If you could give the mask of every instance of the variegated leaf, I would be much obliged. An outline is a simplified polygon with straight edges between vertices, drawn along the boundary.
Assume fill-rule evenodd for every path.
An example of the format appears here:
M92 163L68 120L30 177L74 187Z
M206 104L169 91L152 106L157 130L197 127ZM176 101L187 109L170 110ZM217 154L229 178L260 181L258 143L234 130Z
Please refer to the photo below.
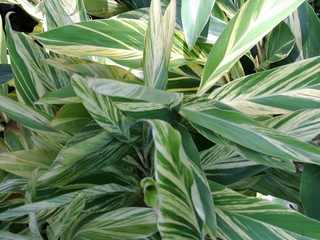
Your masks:
M81 193L85 195L86 199L92 197L104 195L108 193L116 193L129 192L134 193L132 192L136 192L130 188L124 187L120 185L116 184L103 184L105 185L100 185L80 190L71 192L55 197L49 199L36 202L29 204L24 205L9 209L1 213L0 214L0 219L2 220L13 217L23 216L28 214L37 212L48 209L60 207L70 203L71 201Z
M265 58L263 62L260 63L258 69L256 70L264 70L269 69L270 65L271 64L279 61L287 57L288 56L295 45L295 39L289 28L286 24L282 22L275 28L273 30L270 34L267 35L266 40L267 42L263 51L265 54L264 58Z
M281 199L286 200L292 203L301 204L300 191L299 189L301 180L301 175L300 173L284 171L279 169L270 168L263 172L262 177L255 185L251 187L252 190L265 195L268 196L268 195L276 197Z
M249 114L282 114L301 109L312 108L318 108L320 101L320 92L319 88L320 84L320 57L317 57L302 61L260 73L254 74L234 81L219 88L210 95L211 98L227 104Z
M306 59L313 57L320 56L320 43L317 37L320 33L320 21L314 10L310 4L305 1L300 7L289 16L286 22L290 28L295 38L296 43L291 53L287 59L285 59L285 63L289 63Z
M203 98L195 98L197 99L187 101L184 107L181 108L181 114L188 119L191 123L193 122L226 138L250 150L242 153L250 155L252 150L261 153L276 157L289 163L293 160L300 162L313 163L320 164L320 150L313 146L305 143L259 123L253 120L247 116L221 103ZM245 149L241 149L243 152Z
M124 115L116 106L110 98L96 93L88 86L87 80L79 75L73 75L72 79L72 83L75 91L77 95L81 98L83 104L96 122L105 129L111 133L120 140L126 141L130 141L129 124L131 120Z
M229 240L240 239L256 240L257 239L273 239L281 240L286 239L290 240L303 239L306 237L309 239L318 239L320 236L318 229L320 227L320 223L281 205L278 205L268 201L252 197L248 197L235 192L220 185L210 181L210 186L216 207L216 210L218 222L218 236L223 239Z
M120 81L121 80L125 81L129 79L131 83L143 84L143 81L138 78L129 70L127 70L118 66L102 64L92 60L77 58L69 58L65 57L63 58L47 59L43 60L50 65L61 70L65 71L75 73L86 76L101 78L115 79Z
M63 185L76 179L82 176L109 166L120 160L132 151L132 147L126 143L115 140L111 134L102 129L94 122L90 123L71 139L60 152L53 163L45 174L39 178L43 185L53 184L56 185Z
M193 49L192 48L200 34L204 28L209 19L215 0L202 1L200 0L195 0L191 1L181 1L181 16L183 27L183 29L189 49Z
M200 34L197 41L201 42L210 43L214 44L225 28L227 24L218 18L210 15L207 25L205 25L203 30ZM114 17L116 18L123 19L127 19L148 20L149 18L149 9L147 8L142 8L131 11L120 14L117 16ZM177 0L177 9L176 22L175 26L177 30L183 31L182 21L181 18L181 1ZM164 12L164 8L163 11L161 12Z
M0 110L4 112L9 117L15 121L30 129L37 131L44 131L53 132L53 130L49 127L52 117L46 113L41 111L41 110L34 109L33 107L25 105L10 99L10 98L4 96L0 96Z
M286 115L273 118L269 120L265 121L265 124L271 127L275 128L279 131L289 135L301 141L308 142L313 140L320 132L319 128L320 126L320 109L311 109L309 110L303 110L297 111L291 114Z
M247 1L241 8L234 18L233 17L213 47L206 62L198 94L201 95L207 92L211 87L215 85L222 76L229 71L234 64L238 61L241 56L251 49L253 45L257 43L263 37L305 1L301 0L285 0L280 2L276 0L258 0L254 1Z
M168 77L168 67L172 45L172 41L174 30L173 25L174 27L176 7L175 1L171 1L171 4L168 6L167 13L168 18L162 17L161 4L160 0L156 0L151 2L150 11L150 15L146 35L144 54L144 77L146 86L162 90L165 90ZM167 24L168 28L165 28Z
M201 191L200 187L207 188L206 183L200 185L198 181L203 182L202 176L197 174L193 165L186 154L181 143L181 137L178 131L174 130L171 126L164 122L159 120L147 121L153 127L153 135L155 146L155 177L158 190L158 229L164 239L184 238L189 239L204 239L203 231L205 227L209 235L215 238L215 217L213 212L208 212L208 207L204 208L205 204L203 200L207 191ZM208 223L209 220L214 222Z
M21 150L23 151L7 152L0 153L0 168L6 171L25 178L29 178L32 174L35 169L40 168L37 174L41 175L45 173L49 168L49 167L55 158L58 152L51 152L40 150Z
M106 96L126 98L136 100L138 100L166 105L172 107L179 105L182 101L183 95L179 93L173 93L151 88L136 84L124 83L123 82L106 79L102 79L92 78L87 77L86 80L88 84L94 91L98 93Z
M89 17L87 16L83 0L44 0L44 6L46 22L46 30L48 30L66 25L78 22L89 21Z
M70 79L67 73L54 68L45 63L43 59L52 57L43 48L39 47L36 43L32 42L30 38L23 34L12 30L8 19L6 29L8 35L8 48L14 76L14 82L18 97L20 101L28 105L33 105L37 108L44 110L49 113L53 111L47 106L35 105L34 102L47 92L56 90L70 83Z
M147 22L142 20L122 19L105 19L79 23L61 27L42 33L32 35L43 45L54 52L65 54L72 56L100 56L109 58L121 65L133 68L142 68L142 62L145 31L147 26ZM171 67L179 66L191 61L195 61L203 64L208 54L210 47L204 44L197 44L190 53L185 44L183 32L177 31L175 33L170 63ZM77 38L73 37L77 34Z
M103 214L95 218L91 219L81 226L78 231L72 239L79 240L84 240L93 238L98 240L111 239L109 240L126 239L134 239L146 237L153 234L157 231L156 222L156 216L151 208L143 208L133 207L131 208L122 208L112 211Z
M77 218L83 210L85 206L86 201L85 194L81 193L73 199L65 208L59 215L56 220L47 227L47 231L48 239L50 240L54 240L59 239L59 238L70 226Z

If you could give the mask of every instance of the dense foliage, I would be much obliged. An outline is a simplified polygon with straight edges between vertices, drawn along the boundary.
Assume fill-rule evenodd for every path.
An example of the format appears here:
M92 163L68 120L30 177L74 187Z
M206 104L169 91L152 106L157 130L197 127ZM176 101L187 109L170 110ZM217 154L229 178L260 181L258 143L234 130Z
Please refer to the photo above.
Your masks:
M13 30L10 14L6 18L5 31L0 34L0 109L1 113L0 164L0 239L76 239L231 239L320 239L320 150L319 146L320 112L320 22L314 10L316 1L292 0L161 0L132 0L18 0L19 4L37 24L31 34Z

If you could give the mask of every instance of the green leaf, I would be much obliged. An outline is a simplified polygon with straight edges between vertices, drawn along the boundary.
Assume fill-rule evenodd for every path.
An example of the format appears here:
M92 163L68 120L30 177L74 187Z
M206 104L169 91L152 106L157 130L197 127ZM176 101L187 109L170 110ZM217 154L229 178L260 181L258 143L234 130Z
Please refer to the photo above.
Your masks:
M52 128L58 131L62 131L70 133L75 133L79 132L82 128L90 122L92 121L92 119L90 115L82 104L76 103L70 103L72 104L67 104L62 107L58 112L51 122L51 124L50 124Z
M125 141L130 141L130 137L129 126L131 120L128 118L118 109L110 98L96 93L90 89L88 85L87 80L79 75L73 75L72 79L72 83L75 91L77 95L81 98L83 104L86 108L94 120L102 127L111 133L120 140Z
M12 233L7 231L4 231L0 230L0 236L4 238L2 239L9 240L33 240L29 237L17 234Z
M8 62L7 59L7 53L6 48L7 50L6 43L5 34L3 29L4 28L0 29L0 63L2 64L6 64ZM0 25L3 26L2 17L0 20Z
M84 208L86 201L85 195L81 193L73 199L64 209L59 215L55 221L47 227L48 240L52 240L59 239L59 238L71 225L77 218Z
M192 48L209 19L215 0L204 1L196 0L194 1L181 1L181 15L184 33L186 38L186 41L189 47L189 49L193 49Z
M215 238L215 217L213 212L207 212L207 202L205 202L206 194L206 184L200 184L203 180L201 175L197 174L196 168L186 154L181 143L181 137L178 131L174 130L171 126L164 122L159 120L147 121L153 127L153 135L155 146L155 177L158 189L158 229L164 239L174 238L203 239L204 224L207 224L206 229L209 235ZM213 208L213 204L211 201L211 208Z
M32 174L28 181L27 186L25 197L26 199L26 204L30 204L35 201L36 197L36 187L37 173L38 169L35 169ZM43 240L43 239L40 233L37 222L37 217L35 213L29 213L29 227L32 237L32 239L39 240Z
M152 178L145 178L141 181L141 185L143 189L144 196L144 200L147 206L154 207L156 207L158 199L158 192L157 188L156 183Z
M99 240L110 239L110 240L147 237L148 236L153 234L157 231L156 224L156 217L152 209L148 208L122 208L103 214L96 218L92 219L81 227L78 232L73 239L78 240L82 240L89 239L93 238Z
M103 95L113 97L118 97L144 101L149 102L158 103L172 107L174 107L180 104L182 100L183 96L182 94L178 93L167 92L149 87L144 86L135 84L125 83L118 81L106 79L101 79L85 77L86 80L89 86L96 92Z
M320 235L318 230L320 226L320 222L313 220L283 206L264 200L252 197L248 197L235 192L213 182L210 182L210 186L216 207L218 222L218 236L223 239L229 240L238 239L276 239L280 240L285 239L303 239L308 238L315 239L319 239Z
M246 113L253 114L282 114L297 110L309 108L318 108L320 101L320 94L319 90L320 78L319 70L320 64L320 57L316 57L301 61L281 67L248 76L234 81L219 88L210 95L210 97L234 107Z
M114 184L103 184L105 185L100 185L89 188L68 193L55 197L49 199L28 204L14 208L9 209L1 213L0 214L0 219L3 220L12 217L16 217L40 211L63 206L70 203L77 196L81 193L85 195L86 199L97 196L101 196L109 193L136 192L130 188L124 187L120 185Z
M270 64L277 62L285 58L289 55L295 44L295 40L293 35L291 32L289 27L284 23L280 23L267 37L267 42L264 50L266 55L265 57L265 61L260 64L258 70L265 70L269 68Z
M300 5L305 1L301 0L285 0L280 3L276 0L261 0L257 1L247 1L241 8L234 18L232 18L226 28L213 47L211 51L205 66L198 94L201 95L207 92L226 72L230 70L232 66L262 38Z
M57 1L51 0L45 0L44 3L45 17L46 19L47 29L53 29L62 26L78 22L87 21L89 21L89 18L86 13L85 8L83 1L84 0L61 0Z
M309 217L316 219L320 222L320 212L319 205L320 193L319 189L320 179L320 167L315 165L307 164L305 164L303 170L300 189L301 201L305 214Z
M39 110L37 110L30 106L24 105L4 96L0 96L0 110L4 112L10 118L19 123L32 130L39 131L47 131L52 132L53 130L49 127L52 117L47 114L46 113Z
M224 137L240 145L261 153L277 157L290 163L293 160L300 162L319 163L320 150L312 145L307 144L259 123L253 120L247 116L230 108L220 103L211 100L199 98L188 102L181 110L182 115L190 121L195 123ZM278 165L275 160L274 164Z
M0 84L6 83L12 80L13 78L13 74L12 69L10 64L0 64Z
M70 84L66 86L58 89L57 91L49 92L43 95L36 103L39 104L58 104L75 103L79 103L82 101L81 100L76 94L71 84Z
M44 174L51 164L55 158L57 154L56 152L51 152L40 150L21 150L23 151L7 152L0 153L0 168L4 170L12 173L18 176L29 178L34 170L39 167L40 169L38 173L40 175Z
M90 15L101 18L108 18L119 14L128 10L124 5L120 3L113 0L107 0L109 1L101 0L83 0L87 13Z

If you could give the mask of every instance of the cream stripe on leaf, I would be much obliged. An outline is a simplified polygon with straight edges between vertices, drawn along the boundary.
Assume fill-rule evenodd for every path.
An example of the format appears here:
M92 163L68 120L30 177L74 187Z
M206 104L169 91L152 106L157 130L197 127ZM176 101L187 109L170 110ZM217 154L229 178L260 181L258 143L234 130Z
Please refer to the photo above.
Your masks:
M231 82L219 88L210 95L210 97L234 107L249 114L282 114L301 109L312 108L318 108L320 103L320 92L319 88L320 84L320 57L316 57L290 64L285 66L244 77Z
M150 87L158 89L165 90L168 78L168 67L171 53L172 45L172 41L174 33L175 18L176 12L176 4L175 0L171 1L166 11L164 16L162 16L161 5L160 0L155 0L151 2L150 11L150 15L147 29L146 34L144 54L143 62L144 64L144 72L145 84Z
M154 162L155 176L158 191L157 214L158 229L163 239L204 239L204 229L214 239L216 232L215 218L213 208L213 202L211 202L211 212L205 202L207 192L204 188L208 188L207 184L201 174L197 173L197 167L193 166L194 163L189 159L182 145L181 136L178 131L174 130L168 123L158 120L147 121L152 127L155 146L155 158Z
M81 99L83 104L86 108L92 117L98 124L116 137L120 140L125 141L130 141L129 124L131 120L124 115L116 106L110 98L96 93L87 85L87 80L79 75L72 75L72 84L74 89L76 93Z
M320 150L312 145L305 143L282 133L255 121L249 117L219 102L217 102L203 98L196 98L192 100L189 100L181 109L180 113L192 123L193 122L230 140L246 148L240 149L245 154L252 154L249 152L259 150L260 153L272 156L291 162L291 160L302 162L320 164ZM244 150L248 147L248 151Z
M45 13L46 22L45 20L47 30L78 22L89 21L89 17L86 13L86 10L84 5L83 0L57 0L59 1L51 0L45 0L43 2Z
M320 239L320 233L318 230L320 227L320 222L309 218L295 211L280 205L261 199L242 195L223 186L213 182L209 182L216 208L218 223L218 236L224 239L246 239L250 240L263 239L272 240L276 239L281 240L285 239L288 240L305 239L305 237L312 239Z
M259 41L278 24L296 9L301 4L305 1L301 0L285 0L280 2L276 0L250 0L245 3L236 15L229 23L212 48L205 66L198 94L202 95L215 85L220 78L231 69L234 64Z
M33 35L38 41L51 51L72 56L96 56L107 57L121 65L132 68L141 68L143 64L142 65L145 32L147 27L147 22L142 20L124 19L108 19L104 20L97 20L73 24L53 29L43 33ZM190 53L185 43L183 33L179 31L175 31L171 55L170 68L183 65L191 61L195 61L203 64L206 60L210 47L202 43L196 44ZM167 17L171 17L169 13Z
M157 232L156 218L155 214L151 208L125 207L126 208L121 208L105 213L94 218L90 218L81 225L78 230L73 239L80 240L94 239L101 240L107 239L111 240L124 239L134 239L147 237Z
M211 14L211 10L216 0L209 0L205 1L197 0L191 1L181 1L181 17L182 21L183 29L185 36L189 49L191 49L200 35L205 26L209 19Z

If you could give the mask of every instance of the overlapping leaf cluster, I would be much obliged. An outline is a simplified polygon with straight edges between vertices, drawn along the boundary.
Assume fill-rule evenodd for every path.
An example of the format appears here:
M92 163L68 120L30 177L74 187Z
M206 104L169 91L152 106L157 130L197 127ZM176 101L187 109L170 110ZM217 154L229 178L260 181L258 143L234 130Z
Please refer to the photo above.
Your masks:
M320 121L320 48L319 44L320 22L310 5L303 0L238 0L150 1L104 1L60 0L24 1L18 1L39 23L37 33L25 34L12 30L7 15L6 36L1 32L0 99L1 123L0 156L0 239L7 239L232 239L320 239L320 216L319 199L320 165L319 131ZM274 196L272 201L262 199L260 194ZM102 18L93 21L89 15ZM10 84L15 91L9 91ZM8 64L6 47L9 54Z

